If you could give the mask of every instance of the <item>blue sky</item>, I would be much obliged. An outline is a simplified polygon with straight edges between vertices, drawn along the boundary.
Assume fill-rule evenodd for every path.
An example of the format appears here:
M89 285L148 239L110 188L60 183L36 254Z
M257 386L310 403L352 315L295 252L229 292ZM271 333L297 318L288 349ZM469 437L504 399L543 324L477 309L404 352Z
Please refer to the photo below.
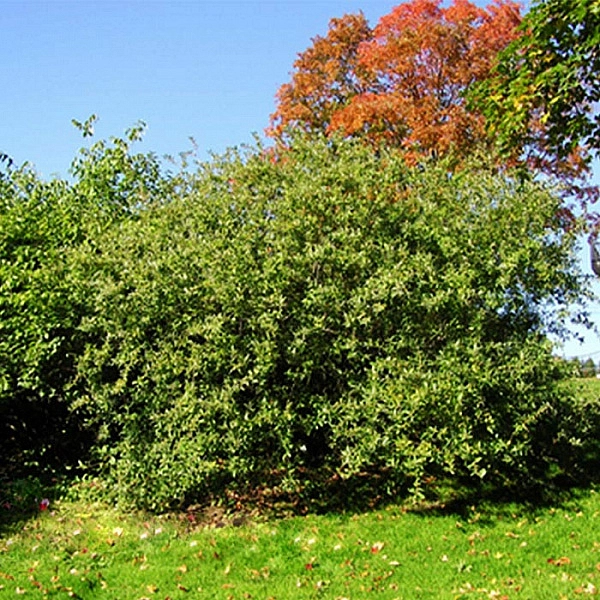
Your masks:
M71 160L83 141L70 123L73 117L81 121L93 113L98 114L97 137L117 135L140 119L149 124L144 146L161 154L175 154L189 148L189 136L194 137L201 151L218 150L250 140L252 132L263 132L273 108L276 89L286 81L297 53L305 49L314 35L326 34L329 18L362 9L373 24L394 6L394 2L367 0L280 0L268 1L234 0L165 2L149 0L57 1L40 2L0 0L0 39L2 92L0 96L0 149L12 155L16 162L31 160L44 177L55 173L65 175Z
M362 10L372 25L400 1L366 0L183 0L176 2L153 0L47 0L43 2L0 0L0 116L0 151L8 153L18 164L30 161L43 177L67 176L70 163L85 140L71 124L71 118L83 121L93 113L97 114L96 139L121 134L141 119L149 125L140 150L153 150L159 155L175 155L191 148L189 137L195 138L202 159L211 151L221 152L227 147L251 141L253 132L262 133L274 108L274 96L279 86L287 81L296 55L308 47L313 36L326 33L329 19ZM588 334L584 345L569 343L564 350L566 356L594 354L595 361L600 360L600 342L596 334ZM582 249L581 256L586 272L590 272L587 248ZM593 319L600 324L600 306L593 306Z

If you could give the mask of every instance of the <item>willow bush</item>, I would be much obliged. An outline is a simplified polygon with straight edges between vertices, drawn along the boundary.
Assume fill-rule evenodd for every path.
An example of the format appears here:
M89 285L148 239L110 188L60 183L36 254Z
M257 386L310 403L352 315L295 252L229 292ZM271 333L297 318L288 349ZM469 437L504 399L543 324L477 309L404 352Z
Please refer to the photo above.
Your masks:
M0 452L3 457L0 472L8 471L11 476L48 471L77 464L93 441L94 432L87 431L83 422L69 407L73 396L77 364L85 344L77 331L88 302L72 293L65 272L69 252L124 220L132 220L157 197L166 202L180 183L176 178L161 174L159 160L151 154L132 153L132 145L141 137L142 125L130 129L125 137L96 142L80 151L73 163L70 181L56 178L44 182L29 164L18 167L10 161L0 176ZM86 135L94 120L94 116L83 124L77 124Z
M583 283L575 264L576 227L563 220L559 198L541 185L496 174L480 160L452 175L443 161L432 161L410 170L394 152L369 150L353 142L299 137L287 148L273 152L260 147L226 153L187 175L185 189L167 202L153 201L134 219L123 219L68 251L63 277L72 301L82 308L76 335L81 345L72 408L96 434L94 457L112 493L123 500L154 509L178 505L231 486L274 480L287 490L307 484L317 471L349 478L369 470L384 470L393 480L418 494L424 482L441 475L494 483L541 477L562 451L576 444L576 431L562 432L559 417L573 409L559 383L564 375L546 335L560 323L559 307L580 298Z

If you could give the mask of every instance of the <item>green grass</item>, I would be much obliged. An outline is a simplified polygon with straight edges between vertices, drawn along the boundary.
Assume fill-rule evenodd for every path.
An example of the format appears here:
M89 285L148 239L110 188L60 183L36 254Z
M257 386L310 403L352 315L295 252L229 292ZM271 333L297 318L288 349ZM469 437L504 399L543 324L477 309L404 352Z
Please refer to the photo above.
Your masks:
M307 598L356 599L367 598L398 599L427 598L577 598L600 591L600 493L591 488L554 507L538 508L516 504L486 504L457 511L434 509L411 511L396 505L358 515L337 514L249 521L240 526L192 523L186 515L163 517L120 513L99 505L62 501L52 502L48 510L10 530L0 539L0 597L130 599L155 598L276 599Z

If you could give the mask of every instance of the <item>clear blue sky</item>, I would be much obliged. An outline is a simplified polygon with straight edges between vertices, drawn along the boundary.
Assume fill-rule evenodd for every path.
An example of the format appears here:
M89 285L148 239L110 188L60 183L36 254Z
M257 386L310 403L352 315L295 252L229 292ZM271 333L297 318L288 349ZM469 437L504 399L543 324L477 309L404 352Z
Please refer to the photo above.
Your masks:
M47 0L43 2L0 0L0 151L6 152L19 164L29 160L43 177L67 176L70 162L84 142L70 120L74 118L83 121L93 113L97 114L96 139L121 134L141 119L149 125L141 150L154 150L158 155L175 154L190 149L189 137L195 138L203 159L209 150L219 152L230 146L251 141L253 132L262 133L274 108L274 95L279 86L287 81L296 55L308 47L313 36L326 33L329 19L362 10L372 25L400 1L366 0L183 0L176 2L153 0ZM563 351L568 355L596 354L592 358L600 361L600 342L595 334L589 334L584 345L568 344ZM600 324L600 306L593 306L593 318ZM587 272L589 259L585 248L580 255Z
M149 124L144 146L162 155L190 149L189 136L194 137L201 150L218 150L250 140L252 132L262 133L274 108L274 93L287 79L297 53L309 46L311 37L327 32L329 18L362 9L373 24L394 6L394 2L367 0L234 0L169 2L148 0L59 1L49 0L42 2L0 0L0 80L3 86L0 95L0 149L10 154L18 163L29 159L45 177L55 173L64 176L76 151L83 141L71 124L72 117L82 121L94 112L98 115L97 137L118 135L140 119Z

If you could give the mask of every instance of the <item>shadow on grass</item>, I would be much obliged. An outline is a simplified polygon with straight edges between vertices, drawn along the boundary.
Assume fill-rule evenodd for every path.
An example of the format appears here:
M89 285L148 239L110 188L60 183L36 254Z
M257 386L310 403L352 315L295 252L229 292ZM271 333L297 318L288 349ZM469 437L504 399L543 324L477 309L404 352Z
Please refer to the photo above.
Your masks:
M52 505L58 494L58 486L56 481L41 479L35 476L21 477L9 481L4 475L0 480L0 538L5 537L23 528L27 521L37 516L43 511L51 509Z
M76 417L71 414L66 404L53 399L46 400L35 397L22 396L9 403L0 404L0 537L22 527L25 522L50 506L63 493L65 482L74 475L76 465L81 461L86 461L94 439L93 432L86 430Z
M228 489L223 496L210 498L205 504L190 505L186 514L196 514L199 522L209 520L203 516L217 514L210 511L218 507L217 527L236 522L244 522L247 518L276 519L313 514L359 514L395 505L405 511L429 517L436 514L451 514L467 520L477 510L480 520L491 519L503 513L510 514L516 510L523 514L534 514L547 508L565 506L575 502L600 481L600 458L590 462L575 475L558 472L527 484L522 482L482 485L479 481L431 478L424 487L422 496L415 499L408 483L395 480L392 474L383 470L366 472L346 480L323 470L316 470L303 474L304 486L292 492L284 492L278 486L276 477L271 482Z
M407 487L398 487L395 491L385 473L365 473L350 479L330 478L326 481L313 481L310 486L293 493L282 492L275 486L257 486L243 490L227 490L224 495L206 499L202 502L171 512L171 516L192 528L238 526L255 521L263 521L318 514L362 514L390 506L401 507L401 510L429 518L435 515L453 515L467 521L476 513L479 523L491 522L500 515L511 515L517 512L523 515L534 515L550 507L559 508L575 503L600 481L599 477L583 479L559 478L537 486L523 487L474 486L454 481L434 482L423 500L412 500ZM49 480L31 477L12 481L0 481L0 538L5 538L22 529L28 521L37 517L45 510L51 511L56 500L60 499L72 483L67 479Z
M302 516L310 514L360 514L391 506L428 518L434 515L454 515L458 518L468 520L476 513L479 522L484 523L505 514L533 515L550 507L559 508L575 503L600 482L600 457L577 470L577 475L559 472L526 486L521 482L483 485L475 481L431 477L423 487L423 495L415 500L407 482L397 481L391 472L385 470L365 472L346 480L325 469L315 469L301 473L304 485L293 491L284 491L280 486L281 474L273 473L257 482L229 486L223 493L185 504L169 511L172 516L191 528L207 526L214 527L239 526L251 521L261 521ZM10 480L0 472L0 538L9 536L45 510L51 510L55 501L74 489L77 479L72 476L20 477Z

